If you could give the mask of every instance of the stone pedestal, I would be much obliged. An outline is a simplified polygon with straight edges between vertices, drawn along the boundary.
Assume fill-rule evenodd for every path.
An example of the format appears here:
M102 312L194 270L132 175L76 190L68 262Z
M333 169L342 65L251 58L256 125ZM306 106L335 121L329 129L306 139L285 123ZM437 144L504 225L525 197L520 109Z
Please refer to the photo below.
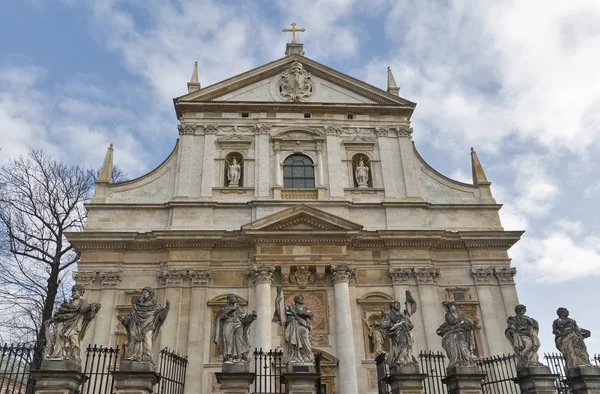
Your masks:
M72 360L43 360L40 370L31 371L32 377L36 380L35 393L58 394L74 394L79 392L81 384L85 381L85 377L81 370L81 364Z
M574 394L600 394L600 367L594 366L580 366L570 369L568 372L570 383L570 387L573 391Z
M120 364L119 371L112 371L111 373L115 381L117 394L149 394L153 393L154 386L159 382L159 376L155 371L155 366L149 362L144 362L127 360L123 360Z
M520 387L522 394L555 394L556 392L555 382L560 376L552 373L549 367L544 365L528 367L518 371L515 381Z
M418 365L412 366L394 366L390 368L390 375L388 378L388 383L391 386L392 394L423 394L424 392L423 381L427 378L427 374L422 374L419 369Z
M292 372L283 374L282 377L283 381L286 385L288 394L316 394L316 383L320 376L320 374L314 373L314 365L312 372Z
M215 373L215 377L221 386L220 392L224 394L249 394L249 386L253 383L255 375L249 372L249 364L222 364L222 373Z
M447 374L443 381L443 383L447 385L448 390L448 394L482 394L482 388L481 383L486 374L482 374L477 367L456 366L447 369Z

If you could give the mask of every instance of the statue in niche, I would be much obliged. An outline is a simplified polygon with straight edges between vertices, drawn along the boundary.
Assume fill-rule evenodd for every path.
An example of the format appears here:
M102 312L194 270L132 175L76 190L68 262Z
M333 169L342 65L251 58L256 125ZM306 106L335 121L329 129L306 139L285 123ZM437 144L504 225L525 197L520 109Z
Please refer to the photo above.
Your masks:
M383 329L380 321L370 321L363 319L364 322L368 329L368 335L371 341L371 345L372 345L375 356L385 353L384 345L386 337L386 330Z
M521 369L529 367L542 365L539 361L538 350L540 346L540 342L538 338L539 327L538 322L534 319L525 315L526 309L525 305L519 305L515 306L515 316L510 316L507 321L508 326L505 331L505 335L511 344L517 357L517 369Z
M387 359L387 363L390 367L395 366L414 366L419 364L413 354L414 338L412 330L414 326L410 318L417 310L417 305L410 291L406 290L406 296L405 307L402 311L402 306L400 302L396 301L391 302L389 306L390 310L389 312L382 311L382 318L381 327L386 330L386 334L391 340L391 344Z
M367 166L366 166L362 157L361 157L358 164L357 165L355 171L355 175L357 183L359 188L364 188L368 187L369 174L369 170Z
M90 323L95 317L101 306L99 303L88 303L83 297L85 291L83 285L77 284L72 287L72 297L67 303L66 299L52 317L44 322L48 351L48 359L69 359L80 363L80 343L83 338ZM51 331L51 325L53 325L53 329Z
M553 333L555 336L555 343L557 348L563 356L567 370L579 366L591 366L589 359L589 355L583 339L591 337L591 332L585 329L579 328L575 320L569 318L569 311L562 307L557 310L558 319L553 322Z
M227 305L220 309L216 315L211 339L217 346L220 354L223 358L223 362L235 364L240 363L247 363L250 361L249 354L251 347L249 339L249 328L252 322L256 319L257 315L256 310L248 314L239 304L238 297L230 293L227 298Z
M304 298L301 294L294 297L294 304L286 307L284 303L283 287L278 286L273 321L281 326L283 331L283 360L286 366L291 363L294 364L313 364L314 360L309 335L312 328L310 321L314 316L313 312L304 304Z
M234 157L231 163L228 163L227 176L229 182L228 186L231 187L235 187L239 186L239 184L241 173L241 167L239 163L238 165L237 159Z
M154 365L154 361L152 355L152 348L153 342L157 337L161 327L166 318L170 308L170 302L168 299L164 308L154 300L155 290L150 287L146 287L142 290L142 294L133 306L133 310L131 314L127 316L117 316L118 320L122 323L125 328L127 336L125 347L125 360L140 361L149 362Z
M448 368L456 366L475 366L475 356L473 352L475 348L474 331L478 327L472 322L468 320L458 312L455 302L449 302L446 307L447 311L445 315L445 321L436 331L439 336L442 336L442 346L445 351L449 361Z

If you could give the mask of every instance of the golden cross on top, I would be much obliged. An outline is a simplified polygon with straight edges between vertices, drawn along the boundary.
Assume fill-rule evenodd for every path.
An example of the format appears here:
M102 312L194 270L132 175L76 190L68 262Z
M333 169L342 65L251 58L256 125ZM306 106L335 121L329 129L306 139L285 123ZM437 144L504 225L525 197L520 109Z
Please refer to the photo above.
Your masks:
M305 29L303 28L296 28L296 23L294 22L292 22L291 26L293 27L290 29L286 28L282 29L282 32L292 32L292 43L296 43L296 32L305 32Z

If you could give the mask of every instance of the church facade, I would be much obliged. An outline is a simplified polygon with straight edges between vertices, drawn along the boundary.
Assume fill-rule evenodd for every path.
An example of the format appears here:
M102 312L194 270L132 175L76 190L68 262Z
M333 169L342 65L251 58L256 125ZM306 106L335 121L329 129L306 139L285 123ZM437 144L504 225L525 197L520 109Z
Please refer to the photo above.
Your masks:
M189 357L185 393L218 393L213 374L221 370L221 360L210 338L216 311L226 303L227 294L236 294L244 306L258 313L250 331L254 347L267 350L281 347L281 328L272 322L277 287L282 285L287 305L300 293L314 314L310 339L315 353L323 352L323 381L329 393L377 393L375 356L380 346L373 332L392 299L404 303L407 289L418 303L414 316L415 351L442 349L436 330L444 320L445 304L452 301L480 327L475 334L476 353L481 356L511 352L503 333L507 318L518 302L508 250L523 233L503 230L498 213L501 206L496 202L476 153L471 151L473 184L461 183L441 175L420 157L411 139L411 118L416 104L401 98L390 70L386 92L304 57L302 44L289 43L285 57L213 85L201 88L195 67L186 95L173 99L179 123L177 141L171 154L151 173L123 183L111 183L113 147L109 149L88 208L88 221L84 232L69 234L69 240L82 255L75 281L85 286L88 300L103 304L84 341L122 347L126 335L116 316L130 313L132 303L146 285L156 289L159 302L170 300L171 309L156 344L156 351L167 346Z

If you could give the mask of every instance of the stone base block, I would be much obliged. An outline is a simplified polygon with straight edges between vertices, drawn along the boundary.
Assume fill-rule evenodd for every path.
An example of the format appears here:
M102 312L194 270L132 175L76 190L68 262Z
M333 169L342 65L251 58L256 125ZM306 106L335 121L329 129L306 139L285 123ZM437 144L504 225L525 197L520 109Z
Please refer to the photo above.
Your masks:
M249 364L247 363L223 363L222 366L222 373L248 373L249 371Z
M128 360L123 360L120 364L119 371L110 371L115 381L117 394L149 394L153 393L154 386L158 383L160 379L159 375L155 371L155 367L153 363Z
M35 393L54 394L74 394L79 393L80 388L85 379L85 375L78 370L63 370L54 369L50 370L39 370L31 371L32 377L36 380ZM58 365L52 364L54 368Z
M600 367L594 366L580 366L568 370L568 374L570 381L570 387L573 391L574 394L600 394Z
M220 385L221 385L220 392L224 394L249 394L249 387L254 380L254 373L245 372L227 372L215 373L215 376ZM225 367L226 363L222 365ZM231 365L237 365L235 364L228 364Z
M288 394L316 394L316 382L319 378L321 374L313 373L296 373L292 372L290 373L286 373L282 375L283 382L286 384Z
M419 369L418 365L410 365L408 366L392 366L390 369L390 375L388 378L388 382L390 385L392 390L392 394L418 394L424 392L423 381L427 378L427 374L422 374Z
M518 371L515 381L520 387L522 394L556 394L555 382L560 376L552 373L549 367L544 365L539 366L534 366L525 368Z
M314 364L312 363L298 363L290 362L287 366L287 370L291 372L292 373L316 373L316 369Z
M447 369L446 377L443 379L443 383L447 385L448 391L449 394L482 394L482 388L481 383L486 374L482 374L477 367L456 366Z
M76 371L81 372L81 362L71 359L44 359L41 364L40 370L51 371Z

